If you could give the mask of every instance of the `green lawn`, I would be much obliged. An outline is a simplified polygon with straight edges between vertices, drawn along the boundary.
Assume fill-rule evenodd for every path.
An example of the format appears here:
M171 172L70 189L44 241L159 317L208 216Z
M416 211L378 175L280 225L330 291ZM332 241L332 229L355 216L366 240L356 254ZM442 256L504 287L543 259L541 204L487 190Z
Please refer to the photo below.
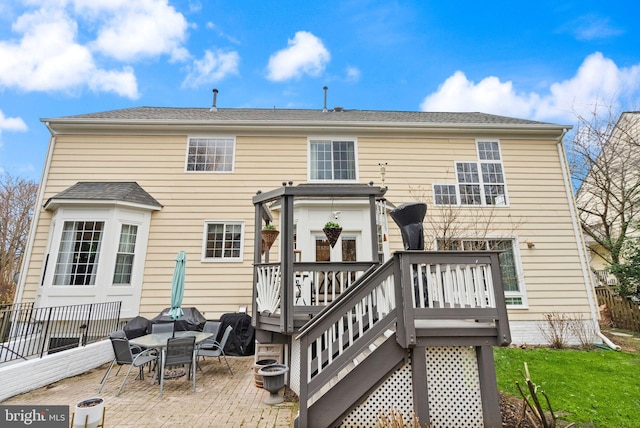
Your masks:
M516 386L516 380L524 389L524 363L527 363L531 380L548 395L553 409L558 419L575 422L577 427L594 426L600 428L613 428L640 427L640 354L597 349L589 351L575 350L558 350L543 348L530 349L508 348L495 348L494 352L499 390L511 396L521 397Z

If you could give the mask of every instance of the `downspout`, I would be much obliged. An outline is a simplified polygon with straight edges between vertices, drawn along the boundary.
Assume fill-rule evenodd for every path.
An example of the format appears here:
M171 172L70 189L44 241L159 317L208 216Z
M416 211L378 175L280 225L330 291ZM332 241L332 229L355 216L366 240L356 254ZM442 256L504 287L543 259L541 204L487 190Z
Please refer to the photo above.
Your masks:
M27 273L31 259L37 226L43 204L45 185L46 178L50 169L51 160L56 140L56 133L51 127L48 121L44 123L51 135L49 146L38 190L36 201L34 208L34 214L30 225L27 245L22 262L16 293L14 299L14 303L21 303L24 291L26 281Z
M622 349L616 345L601 332L599 327L597 306L594 299L593 290L594 288L585 250L586 244L576 215L577 209L574 196L564 149L562 139L569 130L565 128L557 141L557 146L565 188L567 198L574 232L578 246L578 251L582 269L585 286L594 326L594 332L606 345L615 350Z

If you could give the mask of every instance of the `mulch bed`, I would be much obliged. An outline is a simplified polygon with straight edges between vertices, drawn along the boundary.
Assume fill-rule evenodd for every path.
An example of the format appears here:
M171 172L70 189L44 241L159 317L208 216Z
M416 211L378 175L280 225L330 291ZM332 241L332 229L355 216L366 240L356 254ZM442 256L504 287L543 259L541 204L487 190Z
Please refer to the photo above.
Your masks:
M500 405L502 417L502 426L506 428L538 428L539 425L532 422L530 418L530 415L523 418L523 400L513 397L508 397L500 394ZM530 413L529 409L527 413Z

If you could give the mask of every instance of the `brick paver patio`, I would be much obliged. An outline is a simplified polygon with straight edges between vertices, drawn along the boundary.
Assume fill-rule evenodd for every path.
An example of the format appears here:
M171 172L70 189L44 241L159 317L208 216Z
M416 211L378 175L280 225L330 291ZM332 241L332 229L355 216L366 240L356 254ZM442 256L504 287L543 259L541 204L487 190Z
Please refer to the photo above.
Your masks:
M199 361L202 369L197 372L197 390L193 393L192 384L185 376L165 381L163 398L159 398L159 385L150 383L152 375L146 375L144 381L136 379L137 369L132 371L120 396L115 396L128 367L123 367L115 377L115 367L101 394L97 393L101 379L108 368L108 364L78 376L62 380L54 384L12 397L0 403L4 405L69 405L72 413L76 404L88 398L101 397L106 401L105 427L247 427L291 427L298 410L297 403L287 402L273 406L264 403L264 399L269 395L268 391L255 387L254 382L254 356L241 357L227 357L235 375L230 374L224 362L219 363L215 357Z

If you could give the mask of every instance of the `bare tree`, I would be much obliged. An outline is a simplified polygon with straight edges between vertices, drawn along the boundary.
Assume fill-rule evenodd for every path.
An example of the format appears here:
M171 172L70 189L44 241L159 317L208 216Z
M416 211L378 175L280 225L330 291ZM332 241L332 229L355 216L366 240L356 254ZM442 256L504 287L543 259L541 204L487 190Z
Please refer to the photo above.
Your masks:
M32 217L38 186L35 182L12 176L5 172L0 178L0 303L12 303L15 291L15 276L18 272L27 241L30 222Z
M640 113L632 112L617 114L610 108L604 109L595 107L589 116L577 115L578 123L572 138L567 141L568 157L573 181L579 183L579 189L576 196L581 226L585 234L598 245L591 247L595 254L602 258L608 265L618 264L621 260L622 253L626 240L636 232L640 214Z
M496 206L476 206L470 205L466 206L447 204L439 204L433 206L434 212L426 217L425 232L437 237L439 250L452 250L459 249L459 242L461 238L471 238L482 240L497 232L503 235L514 234L524 224L524 219L515 219L509 214L504 218L499 218L496 211ZM431 199L424 188L419 186L409 186L409 192L416 201L423 202L431 206ZM425 245L432 249L435 243L425 238ZM477 250L485 249L482 243L478 241L480 248L473 248Z

